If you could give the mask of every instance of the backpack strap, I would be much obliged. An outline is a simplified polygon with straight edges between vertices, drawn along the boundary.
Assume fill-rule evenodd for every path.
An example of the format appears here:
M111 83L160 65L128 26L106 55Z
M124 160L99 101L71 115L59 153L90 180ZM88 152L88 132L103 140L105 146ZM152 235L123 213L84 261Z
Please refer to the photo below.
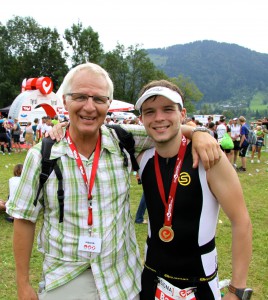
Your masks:
M61 223L63 222L64 212L64 197L63 182L63 178L62 173L58 165L55 160L54 169L55 173L58 180L58 188L57 195L59 206L59 223Z
M41 152L42 156L41 165L41 172L39 178L39 185L36 197L34 201L34 205L36 206L37 204L38 198L43 187L53 170L55 171L56 176L58 180L58 187L57 196L59 204L59 223L63 222L64 210L64 198L63 181L63 177L60 169L57 163L57 159L50 160L50 157L51 149L55 142L55 140L53 140L49 137L42 139L42 143Z
M34 201L34 205L36 206L37 204L38 198L43 187L43 186L47 180L51 173L53 169L54 165L54 161L49 159L50 157L51 149L55 141L49 138L45 138L42 140L41 153L42 157L41 164L41 172L39 176L39 185L36 197Z
M135 171L139 171L139 166L135 157L135 141L131 132L129 132L123 128L119 125L110 125L106 124L106 127L113 129L114 129L119 139L119 146L121 150L121 152L124 158L124 166L128 166L128 160L126 155L122 149L126 149L130 156L131 161L132 165L132 169Z

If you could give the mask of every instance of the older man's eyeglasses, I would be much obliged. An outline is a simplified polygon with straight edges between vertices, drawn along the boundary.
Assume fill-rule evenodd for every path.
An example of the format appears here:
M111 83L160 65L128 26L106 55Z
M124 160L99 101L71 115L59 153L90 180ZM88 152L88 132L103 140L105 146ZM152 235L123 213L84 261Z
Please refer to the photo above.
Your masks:
M95 104L105 104L109 101L109 97L107 96L102 96L94 95L92 96L87 94L77 93L67 93L66 96L70 96L72 100L78 102L83 103L87 101L88 101L89 98L93 98L92 99Z

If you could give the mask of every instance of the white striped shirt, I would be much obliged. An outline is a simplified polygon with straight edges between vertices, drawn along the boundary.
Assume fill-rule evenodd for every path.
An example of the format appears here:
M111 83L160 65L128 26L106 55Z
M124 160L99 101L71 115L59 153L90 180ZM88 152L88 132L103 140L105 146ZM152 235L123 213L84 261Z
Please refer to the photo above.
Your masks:
M58 181L53 171L44 187L44 193L39 196L44 198L44 221L38 239L38 248L44 255L43 271L47 291L66 283L80 274L91 265L97 288L101 300L115 299L120 300L132 299L140 292L141 265L133 221L130 214L129 194L131 165L130 160L128 168L123 166L123 158L117 142L112 136L111 131L102 125L101 153L94 186L92 191L93 219L93 236L98 237L102 240L101 252L97 254L78 250L79 237L88 235L88 226L87 222L88 212L87 188L71 151L65 139L53 146L51 154L52 159L60 157L58 164L63 174L64 198L64 221L59 224L59 206L57 198L57 191ZM29 150L25 161L20 184L14 197L8 201L7 212L14 217L36 222L42 206L39 202L36 207L33 205L39 182L41 156L40 151L41 147L40 143ZM142 126L133 125L121 126L132 132L135 140L135 147L137 154L144 149L152 147L152 143ZM88 178L90 178L93 156L88 159L81 156Z

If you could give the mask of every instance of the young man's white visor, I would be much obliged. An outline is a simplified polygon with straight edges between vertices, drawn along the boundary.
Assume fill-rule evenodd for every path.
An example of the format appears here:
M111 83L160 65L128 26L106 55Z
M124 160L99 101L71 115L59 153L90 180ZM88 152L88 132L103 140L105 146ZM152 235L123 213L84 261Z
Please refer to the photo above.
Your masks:
M157 87L153 87L144 92L144 93L137 101L135 107L138 111L139 110L144 102L150 97L159 95L163 96L167 98L173 102L181 105L182 109L183 107L183 102L181 96L176 92L168 88L159 86L155 86Z

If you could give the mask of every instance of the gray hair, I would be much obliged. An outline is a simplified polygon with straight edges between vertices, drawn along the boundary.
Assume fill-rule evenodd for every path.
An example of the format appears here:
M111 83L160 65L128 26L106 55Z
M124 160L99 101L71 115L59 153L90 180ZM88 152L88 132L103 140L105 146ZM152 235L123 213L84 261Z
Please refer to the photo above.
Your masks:
M114 85L108 73L108 72L98 65L93 63L88 62L83 64L78 65L70 70L65 77L62 84L62 93L63 95L70 92L69 88L70 88L73 79L75 75L79 72L83 70L86 70L93 74L99 75L103 76L106 81L107 81L108 89L108 96L112 101L113 97Z

